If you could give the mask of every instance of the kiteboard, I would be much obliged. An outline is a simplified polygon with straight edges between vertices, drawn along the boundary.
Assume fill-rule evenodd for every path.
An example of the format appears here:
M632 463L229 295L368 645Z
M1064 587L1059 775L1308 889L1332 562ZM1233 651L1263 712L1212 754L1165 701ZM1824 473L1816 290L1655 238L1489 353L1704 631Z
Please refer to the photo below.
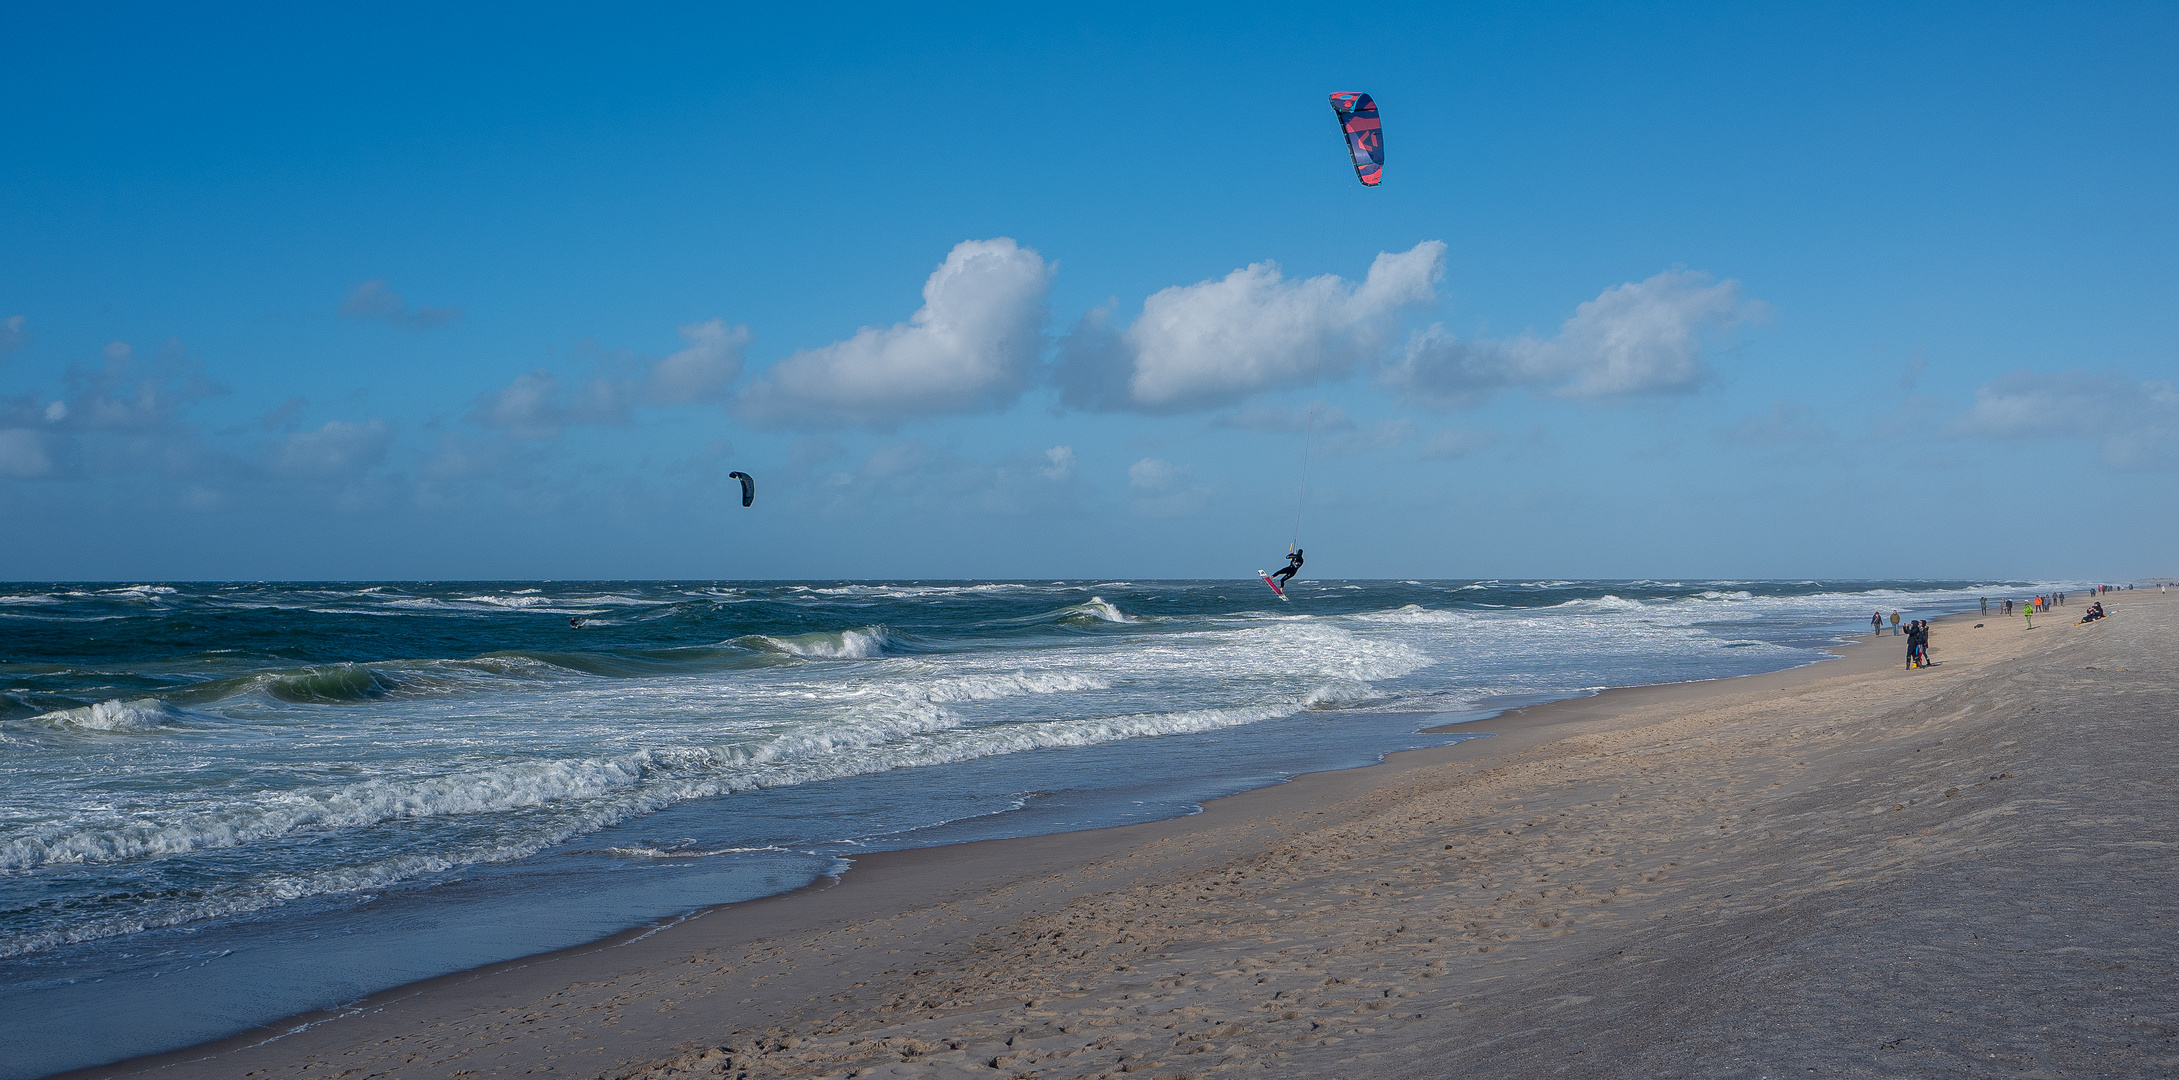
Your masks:
M1264 582L1283 601L1287 601L1288 599L1282 588L1269 576L1259 569L1258 575Z

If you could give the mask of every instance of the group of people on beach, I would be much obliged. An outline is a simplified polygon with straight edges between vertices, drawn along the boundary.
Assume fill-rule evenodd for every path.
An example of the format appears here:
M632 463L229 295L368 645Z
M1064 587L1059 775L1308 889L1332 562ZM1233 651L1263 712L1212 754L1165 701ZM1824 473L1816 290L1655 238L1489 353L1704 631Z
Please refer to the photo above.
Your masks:
M1931 625L1926 620L1916 619L1902 624L1901 614L1895 609L1888 618L1895 636L1904 635L1907 639L1909 669L1933 666L1930 654ZM2033 614L2066 604L2068 597L2063 591L2019 601L2008 598L2002 601L2002 610L2007 617L2014 614L2016 602L2032 628ZM2092 604L2079 622L2088 623L2108 616L2099 600ZM1871 615L1872 635L1880 635L1886 621L1881 610ZM2096 586L2091 589L2092 595L2112 591L2113 586ZM1983 614L1988 615L1991 601L1986 597L1980 601Z
M1931 636L1931 625L1925 620L1917 619L1908 624L1906 635L1908 647L1908 668L1928 667L1933 665L1929 655L1929 644Z
M1906 622L1903 627L1900 613L1895 609L1889 617L1894 636L1904 635L1907 639L1908 649L1908 667L1913 668L1932 666L1933 662L1929 658L1930 624L1925 620L1917 619ZM1884 624L1884 615L1880 611L1871 613L1872 635L1881 635Z

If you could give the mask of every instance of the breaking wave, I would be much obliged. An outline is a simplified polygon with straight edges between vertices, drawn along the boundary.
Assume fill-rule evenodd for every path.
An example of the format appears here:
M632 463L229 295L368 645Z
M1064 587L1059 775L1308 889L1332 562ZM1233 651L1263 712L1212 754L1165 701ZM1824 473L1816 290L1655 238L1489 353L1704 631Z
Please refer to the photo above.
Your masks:
M863 659L881 656L888 645L898 641L897 635L880 625L833 632L819 632L790 636L750 635L734 639L734 643L748 648L813 659Z
M32 717L30 721L62 728L106 732L148 732L178 726L190 715L156 697L130 700L113 699L82 707L59 710ZM0 858L0 867L6 867L5 858Z

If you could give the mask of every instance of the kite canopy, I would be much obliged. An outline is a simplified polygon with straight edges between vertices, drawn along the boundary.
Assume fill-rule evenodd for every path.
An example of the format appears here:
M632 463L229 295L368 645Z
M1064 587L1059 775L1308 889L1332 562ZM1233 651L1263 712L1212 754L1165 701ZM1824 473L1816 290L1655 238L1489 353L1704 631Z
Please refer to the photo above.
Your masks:
M1383 161L1383 140L1377 107L1370 95L1356 92L1344 92L1330 94L1330 103L1349 147L1358 180L1365 186L1376 186L1380 183Z
M754 496L754 482L751 475L738 471L728 473L729 478L740 480L742 496L742 506L747 507L752 505Z

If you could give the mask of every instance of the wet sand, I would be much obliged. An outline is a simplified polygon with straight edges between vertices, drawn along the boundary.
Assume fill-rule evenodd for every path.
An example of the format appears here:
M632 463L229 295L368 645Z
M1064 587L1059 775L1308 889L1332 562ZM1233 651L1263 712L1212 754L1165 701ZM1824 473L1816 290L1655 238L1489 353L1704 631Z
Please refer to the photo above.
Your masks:
M1939 623L1936 668L1904 670L1904 639L1885 634L1827 664L1759 677L1606 692L1465 726L1496 737L1403 754L1376 768L1320 774L1217 801L1196 817L1105 830L876 855L835 884L711 911L665 929L434 980L233 1040L70 1076L251 1077L664 1077L1519 1076L2163 1076L2179 1071L2179 792L2167 751L2179 702L2179 597L2117 594L2111 621L2074 627L2082 602L2039 619L1958 617Z

